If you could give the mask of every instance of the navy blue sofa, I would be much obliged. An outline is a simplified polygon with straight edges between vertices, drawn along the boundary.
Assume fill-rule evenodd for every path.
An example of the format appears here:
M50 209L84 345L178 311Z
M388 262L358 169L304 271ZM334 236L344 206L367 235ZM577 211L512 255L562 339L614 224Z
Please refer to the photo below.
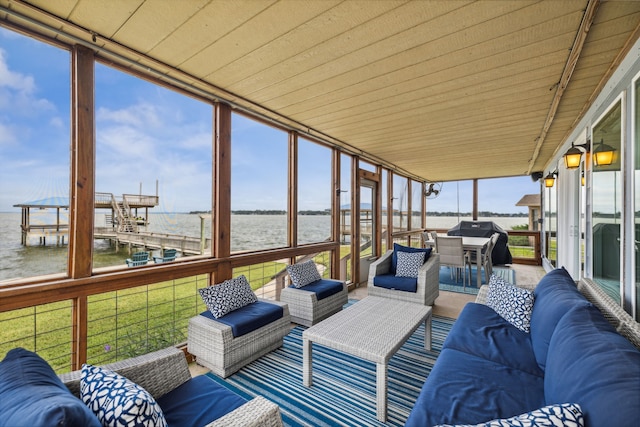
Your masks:
M409 416L405 426L431 426L441 424L473 424L516 416L553 404L572 403L581 405L586 427L613 426L636 426L640 417L640 351L627 339L618 333L597 307L583 296L566 270L561 268L547 273L535 289L530 333L523 332L510 324L486 304L468 303L454 324Z

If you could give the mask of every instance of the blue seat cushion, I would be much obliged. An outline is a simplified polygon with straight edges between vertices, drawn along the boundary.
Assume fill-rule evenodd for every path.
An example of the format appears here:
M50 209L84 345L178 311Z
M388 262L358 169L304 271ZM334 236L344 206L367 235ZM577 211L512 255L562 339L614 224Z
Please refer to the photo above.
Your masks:
M221 317L216 319L210 311L204 311L201 315L224 324L230 326L234 337L238 337L256 330L283 317L283 309L281 306L262 301L258 301L233 311Z
M337 293L341 292L343 289L343 282L334 280L326 279L322 279L316 281L297 289L301 289L306 291L315 292L317 300L321 300ZM295 288L292 284L290 288Z
M410 414L405 426L410 427L434 426L440 424L475 424L498 418L507 418L525 413L544 406L543 378L447 347L442 351L426 381Z
M400 291L411 292L415 293L417 290L417 279L410 277L399 277L395 276L395 273L390 273L388 274L378 275L374 277L373 282L374 286L376 286Z
M156 400L163 411L168 426L185 427L199 427L204 426L243 405L246 400L203 375L195 377Z
M515 327L491 308L483 304L469 303L464 307L443 344L443 348L451 348L464 352L541 377L545 374L539 367L534 355L529 334Z
M640 351L627 340L616 332L595 306L581 306L573 309L559 321L550 343L545 376L545 394L547 403L576 402L582 407L586 426L637 426L640 419Z
M569 273L563 268L558 268L546 274L541 280L534 291L534 304L531 314L530 331L533 348L537 362L541 369L545 370L548 349L550 340L558 322L568 311L577 306L586 306L590 304L578 290Z
M100 421L80 399L72 394L58 377L48 363L37 354L22 348L16 348L9 351L0 363L0 425L7 426L74 426L101 427Z
M394 243L394 248L393 253L391 259L391 269L390 273L396 275L397 265L397 252L409 252L407 253L423 252L425 253L424 262L427 261L432 251L432 248L420 248L404 246L396 243Z

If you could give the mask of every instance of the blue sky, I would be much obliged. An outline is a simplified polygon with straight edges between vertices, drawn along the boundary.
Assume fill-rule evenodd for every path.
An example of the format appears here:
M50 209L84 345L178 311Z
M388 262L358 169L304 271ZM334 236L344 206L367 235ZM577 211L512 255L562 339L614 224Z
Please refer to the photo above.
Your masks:
M162 211L208 210L211 204L211 162L212 106L128 75L101 64L96 64L96 130L97 146L96 191L133 194L155 194L157 179ZM69 54L65 51L0 28L0 188L0 211L17 211L13 204L49 197L68 196L69 178ZM233 209L286 209L286 133L234 114L233 120L232 189ZM309 144L303 149L310 159L300 165L306 174L301 182L300 209L324 209L329 203L327 172L331 169L329 149ZM500 212L527 212L514 206L522 196L539 192L539 184L526 177L479 181L481 210ZM439 197L428 201L428 210L455 211L467 212L471 210L471 181L444 184Z

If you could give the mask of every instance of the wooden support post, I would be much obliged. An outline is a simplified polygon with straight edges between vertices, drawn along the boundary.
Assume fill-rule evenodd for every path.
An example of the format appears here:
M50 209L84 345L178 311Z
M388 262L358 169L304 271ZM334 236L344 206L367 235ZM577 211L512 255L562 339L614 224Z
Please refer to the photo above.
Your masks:
M231 107L223 103L216 103L214 109L214 162L213 169L214 173L213 198L214 202L213 207L214 211L212 216L213 220L212 229L214 231L212 241L212 256L216 258L226 258L230 257L231 201ZM218 282L231 278L233 273L230 263L224 262L218 265L217 272L209 281Z
M69 275L74 278L87 277L91 275L92 267L95 190L95 145L94 96L94 52L90 49L76 45L71 51L72 61L71 73L72 81L72 123L71 168L70 187L71 195L69 207Z

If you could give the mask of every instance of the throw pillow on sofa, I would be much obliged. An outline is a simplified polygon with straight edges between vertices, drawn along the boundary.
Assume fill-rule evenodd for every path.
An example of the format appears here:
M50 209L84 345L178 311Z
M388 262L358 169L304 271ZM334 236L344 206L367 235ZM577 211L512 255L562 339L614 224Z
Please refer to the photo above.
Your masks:
M293 264L286 267L288 273L295 288L300 288L322 279L313 260L311 260L300 263Z
M252 303L257 302L257 298L244 275L240 275L239 277L227 280L220 284L199 289L198 290L206 306L215 318L219 318L232 311L236 310Z
M489 289L487 297L487 305L496 311L503 318L519 329L525 332L530 332L531 315L534 302L534 295L531 291L517 287L492 274L489 281Z
M47 362L35 353L22 348L16 348L9 351L0 363L0 426L72 426L101 427L100 422L84 403L71 393Z
M542 408L517 416L506 419L498 419L474 425L439 425L433 427L508 427L539 426L564 427L570 426L577 427L584 427L584 421L580 405L576 404L565 403L546 406Z
M167 423L160 407L153 397L143 388L124 377L112 371L86 364L82 367L80 383L80 396L83 402L93 411L104 427L166 427Z

